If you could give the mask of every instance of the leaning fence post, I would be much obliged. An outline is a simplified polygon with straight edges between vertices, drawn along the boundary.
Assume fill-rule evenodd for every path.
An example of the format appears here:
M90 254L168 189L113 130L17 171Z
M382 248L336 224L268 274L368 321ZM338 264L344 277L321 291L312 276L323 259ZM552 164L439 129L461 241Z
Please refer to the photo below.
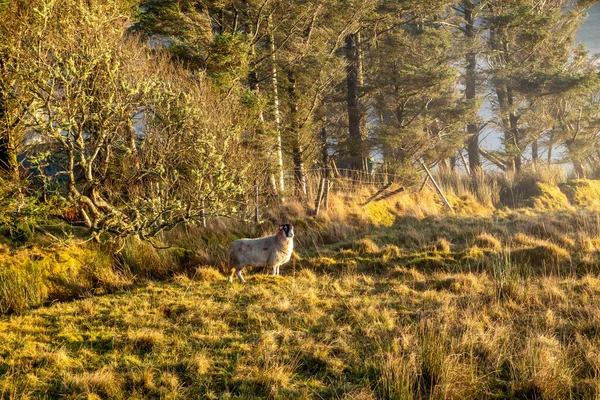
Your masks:
M441 189L431 174L429 170L423 161L420 161L420 163L424 169L430 179L434 185L438 193L442 198L450 210L454 213L454 210Z
M459 152L458 152L462 161L466 171L469 176L471 173L469 165L465 159L465 158L462 152L462 149L460 149Z

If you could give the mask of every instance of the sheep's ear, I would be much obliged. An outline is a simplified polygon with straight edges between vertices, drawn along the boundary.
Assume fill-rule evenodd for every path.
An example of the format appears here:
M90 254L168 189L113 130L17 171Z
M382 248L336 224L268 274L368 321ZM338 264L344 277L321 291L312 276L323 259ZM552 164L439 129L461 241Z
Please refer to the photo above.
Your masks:
M282 226L281 224L279 227L279 230L283 230L284 228L283 224Z

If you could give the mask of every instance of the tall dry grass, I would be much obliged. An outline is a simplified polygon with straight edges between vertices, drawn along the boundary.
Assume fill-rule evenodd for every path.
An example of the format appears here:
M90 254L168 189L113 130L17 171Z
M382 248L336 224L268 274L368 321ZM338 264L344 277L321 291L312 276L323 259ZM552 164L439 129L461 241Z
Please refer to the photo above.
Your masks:
M552 186L564 180L564 172L558 169L537 167L525 171L520 177L479 174L472 176L438 173L437 177L454 210L446 207L437 193L429 187L410 186L405 191L383 199L376 199L364 205L381 187L366 179L361 182L345 178L334 178L327 205L323 204L317 217L313 206L319 181L316 176L309 179L308 198L287 197L283 204L271 203L261 205L258 226L249 215L210 220L206 228L196 225L179 226L156 237L152 243L129 237L121 246L98 248L81 246L90 261L77 261L71 272L63 273L54 268L51 257L42 256L44 261L36 260L34 252L16 248L11 244L4 246L11 255L0 273L0 312L22 310L54 300L84 297L97 292L117 290L148 279L168 279L179 274L200 275L211 281L212 271L225 271L227 263L227 247L230 242L241 237L258 237L275 233L280 223L293 223L297 235L295 239L296 255L292 263L306 261L326 271L334 271L339 268L349 271L375 271L387 269L392 260L418 268L456 270L488 267L505 247L515 263L533 266L534 273L579 273L592 270L596 262L596 252L600 247L598 236L600 223L591 210L572 212L567 199L578 199L578 191L587 190L584 197L589 197L589 186L579 182L559 187ZM535 207L518 211L508 210L500 202L502 190L532 179L540 190L527 199ZM377 262L366 266L364 261L352 259L353 253L363 253L360 242L367 237L382 256ZM348 247L338 254L327 254L329 246L344 246L349 243ZM518 240L517 232L532 237L529 242ZM555 192L568 189L569 197L559 198ZM401 183L395 182L386 193L397 189ZM550 213L545 210L554 209L557 203L560 208ZM337 262L338 255L345 261Z

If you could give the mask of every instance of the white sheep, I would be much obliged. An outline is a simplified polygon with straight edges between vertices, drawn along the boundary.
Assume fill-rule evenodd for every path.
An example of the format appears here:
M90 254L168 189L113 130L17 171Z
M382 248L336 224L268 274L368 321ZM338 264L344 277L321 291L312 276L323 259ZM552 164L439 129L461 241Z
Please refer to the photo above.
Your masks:
M231 269L230 282L232 282L234 273L238 276L240 282L244 283L245 281L240 272L247 266L267 266L272 268L272 275L276 276L279 275L279 267L290 260L293 249L293 226L290 224L284 224L279 226L278 232L274 235L256 239L240 239L231 243L229 247L229 265Z

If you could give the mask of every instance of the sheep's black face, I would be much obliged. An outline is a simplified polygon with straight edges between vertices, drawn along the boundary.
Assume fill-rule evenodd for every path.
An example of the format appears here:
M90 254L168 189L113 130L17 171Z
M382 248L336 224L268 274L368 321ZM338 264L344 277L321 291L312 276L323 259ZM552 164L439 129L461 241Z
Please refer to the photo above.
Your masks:
M285 225L280 225L279 229L285 233L285 234L288 238L292 238L294 236L293 227L291 224L283 224Z

